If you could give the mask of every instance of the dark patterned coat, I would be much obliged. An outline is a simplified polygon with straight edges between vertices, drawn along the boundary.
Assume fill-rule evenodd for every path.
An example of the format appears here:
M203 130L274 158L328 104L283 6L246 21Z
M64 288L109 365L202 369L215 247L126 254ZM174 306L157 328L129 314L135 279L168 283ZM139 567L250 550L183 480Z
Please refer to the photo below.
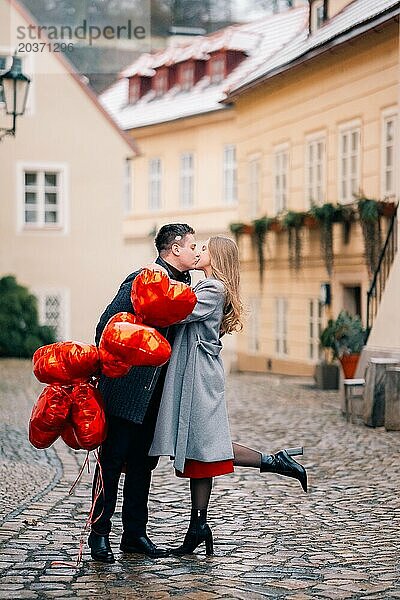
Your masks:
M165 373L167 366L161 367L133 367L124 377L116 378L109 378L103 375L100 377L99 388L104 400L107 414L123 418L136 423L142 423L158 380L163 370ZM125 311L135 314L130 297L132 282L142 269L139 269L128 276L121 285L116 295L101 316L96 329L95 342L97 346L105 326L110 318L118 312ZM155 261L166 269L171 278L178 279L186 283L190 283L190 276L186 273L182 273L180 277L171 271L170 266L159 256ZM174 326L166 329L158 329L172 344L174 334Z

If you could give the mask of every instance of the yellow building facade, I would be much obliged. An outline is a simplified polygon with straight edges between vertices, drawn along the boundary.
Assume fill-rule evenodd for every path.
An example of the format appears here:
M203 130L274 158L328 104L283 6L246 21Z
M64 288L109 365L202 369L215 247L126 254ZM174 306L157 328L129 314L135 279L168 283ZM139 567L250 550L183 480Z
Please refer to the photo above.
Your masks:
M137 139L141 154L132 161L132 196L125 215L124 238L126 265L133 255L139 265L155 257L153 235L164 222L188 222L195 228L199 242L216 233L229 233L231 224L249 224L263 216L284 218L288 211L308 211L312 204L354 204L356 195L397 201L399 50L398 5L394 0L311 0L310 8L297 1L292 9L256 23L234 27L155 54L141 56L100 99L121 128ZM247 311L244 332L236 337L237 367L245 370L310 376L321 357L319 333L327 320L343 308L366 319L366 297L371 275L366 266L360 223L352 223L349 236L344 240L342 224L334 224L334 267L328 274L320 249L320 228L301 228L302 261L297 270L288 259L288 233L268 231L264 245L265 269L260 282L255 235L240 234L242 269L242 290ZM214 82L217 62L225 51L240 53L235 68ZM190 64L203 73L199 78L190 78ZM331 303L321 303L321 293L331 295ZM389 222L382 218L382 237Z
M300 63L251 86L233 91L227 100L234 101L238 136L238 190L240 221L245 222L264 215L273 216L290 210L307 211L312 201L317 204L354 202L354 193L371 198L397 200L399 65L399 25L394 17L367 32L360 34ZM367 293L370 281L364 258L364 248L359 223L353 223L347 244L343 240L341 224L334 224L334 268L329 278L321 254L318 229L302 228L303 258L300 270L291 269L288 262L287 233L268 233L265 245L266 263L262 287L259 282L254 245L245 234L240 241L244 258L243 289L251 320L239 349L238 364L240 369L296 374L311 374L319 357L318 332L329 316L336 316L342 308L361 315L365 323ZM324 284L329 284L332 298L330 306L321 306L320 297Z

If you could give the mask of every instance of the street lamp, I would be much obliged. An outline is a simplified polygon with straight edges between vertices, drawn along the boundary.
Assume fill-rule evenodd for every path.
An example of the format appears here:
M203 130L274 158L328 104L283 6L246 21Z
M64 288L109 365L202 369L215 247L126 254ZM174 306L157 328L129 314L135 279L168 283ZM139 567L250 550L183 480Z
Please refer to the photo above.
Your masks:
M0 139L7 135L15 135L16 129L16 122L17 116L23 115L25 111L30 82L30 78L22 73L21 64L21 59L14 55L11 67L8 71L0 75L0 90L2 88L5 107L5 113L12 116L12 128L0 128Z

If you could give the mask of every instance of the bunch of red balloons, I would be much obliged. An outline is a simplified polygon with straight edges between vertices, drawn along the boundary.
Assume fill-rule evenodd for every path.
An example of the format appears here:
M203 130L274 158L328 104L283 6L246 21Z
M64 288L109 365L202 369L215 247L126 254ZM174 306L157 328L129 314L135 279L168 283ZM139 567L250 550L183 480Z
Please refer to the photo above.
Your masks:
M131 296L134 313L121 312L111 317L103 331L98 348L93 345L70 341L51 344L38 349L33 356L33 372L40 382L47 384L33 408L29 425L29 440L37 448L48 448L60 435L68 446L74 449L93 450L103 442L106 436L106 421L102 397L96 385L101 372L108 377L123 377L134 366L161 366L169 360L171 349L169 342L154 327L164 328L182 320L192 312L197 300L191 288L183 283L171 281L164 272L144 268L132 283Z

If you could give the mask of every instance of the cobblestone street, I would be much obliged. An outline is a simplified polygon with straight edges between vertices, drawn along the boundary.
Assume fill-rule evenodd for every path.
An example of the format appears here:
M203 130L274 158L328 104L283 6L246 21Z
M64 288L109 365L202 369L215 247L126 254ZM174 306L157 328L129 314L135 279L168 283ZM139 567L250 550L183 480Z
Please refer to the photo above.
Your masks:
M0 598L39 599L76 597L121 599L148 598L161 600L174 597L196 600L266 598L300 600L311 598L400 598L400 435L345 422L341 414L338 393L315 390L312 381L260 375L231 375L228 379L228 403L234 440L266 452L303 444L306 450L302 461L309 471L309 494L303 493L297 481L238 467L234 474L216 479L209 514L209 522L214 534L215 556L206 558L202 545L195 555L181 558L170 557L156 561L138 556L123 557L118 550L121 528L119 504L111 540L118 561L110 566L92 562L86 544L81 567L51 566L52 561L72 561L76 559L82 529L89 511L91 474L85 474L72 495L68 494L86 454L69 450L60 440L46 452L29 446L26 430L31 408L40 388L31 375L29 361L1 360L0 365L0 518L2 522L0 533ZM155 472L151 496L149 534L157 544L171 546L182 540L190 511L188 482L175 477L169 460L163 459Z

